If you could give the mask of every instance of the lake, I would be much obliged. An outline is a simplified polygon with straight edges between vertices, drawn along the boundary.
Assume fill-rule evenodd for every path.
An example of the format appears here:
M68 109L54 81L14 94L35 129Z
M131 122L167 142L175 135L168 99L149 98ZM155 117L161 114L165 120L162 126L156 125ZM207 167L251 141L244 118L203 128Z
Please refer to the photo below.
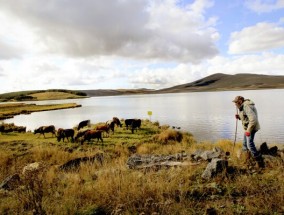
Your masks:
M256 135L256 145L263 142L272 143L284 143L284 117L283 113L284 107L284 89L276 89L274 90L227 91L221 92L205 92L141 95L94 97L82 99L41 101L37 102L28 102L39 104L64 103L74 102L83 105L79 108L59 110L33 113L29 115L18 115L11 119L5 120L6 123L14 123L18 125L26 126L28 130L33 130L39 126L53 124L57 128L70 128L76 126L82 120L90 119L92 123L104 122L111 119L114 115L121 119L132 118L151 119L151 121L159 121L160 125L166 124L177 127L181 127L181 130L191 132L198 141L209 141L213 142L219 139L227 139L234 140L236 125L236 120L234 116L236 113L236 108L232 101L238 94L255 102L258 112L261 129ZM243 137L243 131L240 120L237 127L237 141L241 141ZM148 116L148 111L152 111L152 117Z

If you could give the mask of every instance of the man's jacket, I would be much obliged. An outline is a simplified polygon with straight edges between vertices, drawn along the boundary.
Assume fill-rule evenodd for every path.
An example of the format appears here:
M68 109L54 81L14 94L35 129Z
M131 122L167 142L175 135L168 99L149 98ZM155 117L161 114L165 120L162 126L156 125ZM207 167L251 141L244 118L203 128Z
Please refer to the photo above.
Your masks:
M239 109L240 113L239 111L240 120L242 121L243 128L246 129L244 130L251 133L253 131L257 131L260 129L260 125L258 119L257 110L256 110L254 102L248 99L246 99L243 103Z

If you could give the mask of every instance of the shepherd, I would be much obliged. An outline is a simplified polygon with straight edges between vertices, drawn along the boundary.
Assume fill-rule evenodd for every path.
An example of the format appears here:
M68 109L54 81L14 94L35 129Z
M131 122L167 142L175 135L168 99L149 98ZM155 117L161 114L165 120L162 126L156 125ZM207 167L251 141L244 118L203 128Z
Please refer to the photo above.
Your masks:
M262 156L255 146L254 139L256 133L260 128L260 123L259 125L257 110L255 106L254 102L249 99L244 99L244 97L240 96L236 96L234 100L233 101L235 104L239 112L235 116L236 120L241 120L245 133L244 131L244 136L242 149L244 152L246 156L246 161L248 161L252 154L253 157L256 161L259 168L264 168L264 162Z

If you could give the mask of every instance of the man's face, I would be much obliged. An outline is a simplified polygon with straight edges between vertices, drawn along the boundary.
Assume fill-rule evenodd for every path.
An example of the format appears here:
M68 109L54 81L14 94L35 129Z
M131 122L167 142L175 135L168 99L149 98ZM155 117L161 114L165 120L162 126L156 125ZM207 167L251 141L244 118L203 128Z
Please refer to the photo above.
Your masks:
M239 100L235 102L235 104L239 109L242 104L244 102L241 100Z

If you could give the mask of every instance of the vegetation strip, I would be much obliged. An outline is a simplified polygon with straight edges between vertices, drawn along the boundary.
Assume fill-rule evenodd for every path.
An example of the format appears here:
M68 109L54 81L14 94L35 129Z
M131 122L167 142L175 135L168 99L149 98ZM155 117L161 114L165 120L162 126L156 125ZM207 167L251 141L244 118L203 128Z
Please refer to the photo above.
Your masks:
M56 110L63 109L74 108L81 107L81 105L75 103L57 104L38 105L34 104L16 103L12 103L10 104L0 104L0 120L9 119L7 118L12 118L16 115L23 114L29 114L33 112L46 111Z

